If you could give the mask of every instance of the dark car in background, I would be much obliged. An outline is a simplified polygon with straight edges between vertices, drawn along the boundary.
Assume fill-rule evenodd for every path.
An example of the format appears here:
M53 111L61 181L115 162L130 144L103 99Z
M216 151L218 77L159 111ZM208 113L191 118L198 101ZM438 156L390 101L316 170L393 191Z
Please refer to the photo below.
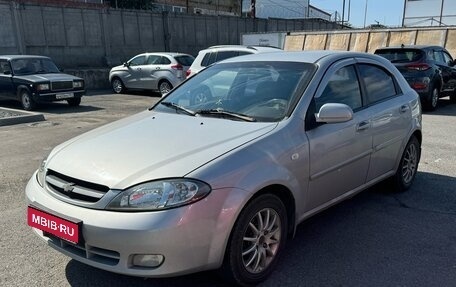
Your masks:
M418 92L424 109L429 110L434 110L437 106L439 97L449 96L452 102L456 102L456 73L455 62L450 54L445 48L438 46L406 46L402 45L401 47L389 47L377 49L375 53L391 61L402 74L413 89Z
M74 76L62 73L50 58L42 56L18 55L0 56L0 99L13 99L21 102L23 109L27 110L31 110L35 109L38 103L42 103L66 100L70 106L79 106L81 99L85 94L84 80Z

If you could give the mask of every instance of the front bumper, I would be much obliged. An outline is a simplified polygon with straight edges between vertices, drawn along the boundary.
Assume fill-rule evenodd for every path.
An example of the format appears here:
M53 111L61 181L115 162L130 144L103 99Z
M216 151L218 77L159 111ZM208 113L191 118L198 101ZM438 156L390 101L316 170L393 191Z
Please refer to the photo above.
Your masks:
M229 235L238 213L246 195L244 191L236 189L224 189L214 190L205 198L193 204L168 210L151 212L117 212L84 208L62 202L51 195L38 184L34 175L30 180L26 188L26 197L27 203L45 207L49 211L71 217L82 221L82 228L83 244L75 245L55 237L44 234L38 228L33 230L53 248L78 261L101 269L121 274L145 277L168 277L217 268L221 265ZM158 254L164 256L164 261L159 267L149 268L133 266L133 258L134 254Z
M47 103L57 101L67 100L73 98L80 98L84 96L85 96L86 92L85 90L69 90L71 91L67 91L49 92L49 91L41 93L39 92L33 92L32 95L34 101L43 103ZM67 94L72 94L72 97L64 98L57 98L57 95L64 95Z

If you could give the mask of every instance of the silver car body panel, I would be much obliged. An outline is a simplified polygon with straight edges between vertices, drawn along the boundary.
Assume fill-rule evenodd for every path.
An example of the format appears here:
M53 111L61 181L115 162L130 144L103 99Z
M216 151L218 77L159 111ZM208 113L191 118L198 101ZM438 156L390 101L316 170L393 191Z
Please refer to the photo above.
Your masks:
M276 123L246 122L215 118L193 117L183 114L146 111L79 136L55 148L48 158L46 167L72 177L107 185L113 193L145 181L174 177L188 177L207 182L213 189L203 200L182 207L152 212L117 212L85 208L60 200L49 191L38 185L34 175L29 182L26 191L27 203L42 205L57 213L83 220L84 252L77 253L65 244L49 243L55 248L71 257L90 265L123 274L150 277L170 276L217 268L221 265L229 236L239 214L247 202L264 188L275 186L292 195L295 210L294 227L304 219L355 194L395 173L404 149L411 135L421 131L421 109L418 96L409 86L396 68L388 61L378 56L359 53L326 51L260 54L222 61L226 63L253 61L311 62L318 68L290 116ZM342 123L324 124L306 131L305 121L311 99L320 95L330 76L340 67L357 63L371 63L385 67L395 78L402 93L377 104L355 111L351 120ZM162 254L166 257L163 265L157 268L132 268L131 255L138 254ZM97 260L92 251L101 249L118 254L118 263L109 265ZM358 129L360 123L368 121L367 128ZM38 231L40 236L49 242L53 241Z

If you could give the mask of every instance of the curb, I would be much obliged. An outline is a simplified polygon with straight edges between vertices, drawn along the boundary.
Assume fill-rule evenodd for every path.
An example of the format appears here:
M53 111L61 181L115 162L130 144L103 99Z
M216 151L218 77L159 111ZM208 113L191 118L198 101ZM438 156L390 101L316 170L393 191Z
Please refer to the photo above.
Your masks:
M45 120L44 115L40 113L26 111L6 108L1 107L0 112L5 112L13 114L13 116L1 117L0 118L0 127L2 126L18 124L25 123L43 121Z

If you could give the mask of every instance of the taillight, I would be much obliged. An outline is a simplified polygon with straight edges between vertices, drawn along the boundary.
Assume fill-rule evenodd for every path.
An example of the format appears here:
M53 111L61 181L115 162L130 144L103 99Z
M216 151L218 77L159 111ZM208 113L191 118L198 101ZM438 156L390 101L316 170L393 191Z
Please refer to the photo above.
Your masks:
M414 64L406 65L406 68L410 70L423 71L427 70L431 68L432 67L425 63L421 63L417 64Z
M186 72L186 77L188 78L190 75L191 74L191 70L189 68Z
M183 70L183 66L179 64L175 64L177 65L172 65L171 68L175 70Z
M422 90L426 89L428 85L426 84L428 83L417 82L414 82L413 84L412 82L410 86L414 89L417 90Z

